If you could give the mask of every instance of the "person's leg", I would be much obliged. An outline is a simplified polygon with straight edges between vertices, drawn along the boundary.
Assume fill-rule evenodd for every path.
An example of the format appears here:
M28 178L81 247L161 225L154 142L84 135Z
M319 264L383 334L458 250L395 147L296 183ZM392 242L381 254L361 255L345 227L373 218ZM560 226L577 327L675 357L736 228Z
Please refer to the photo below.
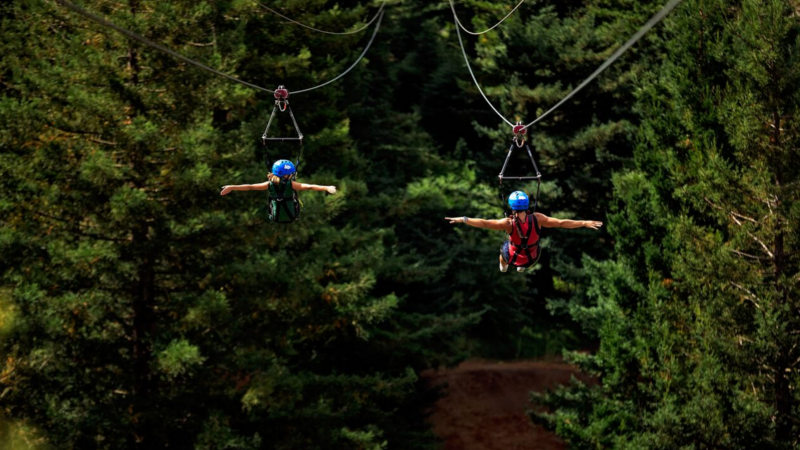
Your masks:
M504 259L502 255L499 255L499 270L502 272L506 272L508 269L508 265L506 261Z
M500 251L499 260L499 270L502 272L506 272L508 269L509 250L508 245L509 247L509 241L505 241Z

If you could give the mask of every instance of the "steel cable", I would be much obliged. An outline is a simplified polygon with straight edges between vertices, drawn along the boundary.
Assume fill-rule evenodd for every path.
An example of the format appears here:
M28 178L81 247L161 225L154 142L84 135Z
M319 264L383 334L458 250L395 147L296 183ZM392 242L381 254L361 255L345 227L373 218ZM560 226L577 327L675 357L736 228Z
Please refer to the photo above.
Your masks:
M259 6L284 19L290 22L313 31L326 34L335 35L346 35L358 33L369 27L378 17L386 3L385 0L381 5L378 11L365 25L355 30L347 32L334 32L318 29L304 24L284 15L276 10L267 6L259 2Z
M589 76L574 89L551 108L531 122L525 125L525 128L532 126L550 114L581 90L614 62L654 26L659 22L670 12L674 9L681 0L670 0L663 8L654 15L627 41L618 49ZM459 29L461 28L454 6L453 0L449 0L454 19L458 39L465 63L472 78L479 92L490 107L504 122L513 127L515 125L499 112L483 92L471 67L463 42Z
M275 94L275 91L243 80L225 73L182 55L166 47L111 22L76 5L68 0L54 0L54 1L87 18L101 25L112 29L132 39L168 54L182 61L214 74L254 89ZM376 15L377 21L374 32L366 46L355 62L344 71L332 79L318 85L309 88L298 90L292 90L293 94L308 92L325 86L341 78L352 70L364 57L372 44L379 29L384 12L385 1Z
M492 30L501 24L509 17L523 4L525 0L521 0L509 13L493 26L483 31L479 32L474 32L467 29L463 25L458 18L457 14L455 13L455 9L453 4L453 0L449 0L454 14L455 20L458 25L465 33L476 36L484 34Z

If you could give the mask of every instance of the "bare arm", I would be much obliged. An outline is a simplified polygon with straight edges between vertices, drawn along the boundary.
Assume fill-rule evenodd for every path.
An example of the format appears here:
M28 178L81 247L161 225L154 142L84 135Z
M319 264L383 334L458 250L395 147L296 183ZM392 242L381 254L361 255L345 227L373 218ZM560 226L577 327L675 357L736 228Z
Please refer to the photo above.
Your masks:
M549 217L539 213L535 213L540 226L544 228L560 228L569 229L582 228L599 229L603 224L603 222L590 220L582 220L560 219Z
M511 223L509 219L490 219L470 218L463 216L465 217L445 217L445 220L449 220L450 224L461 223L478 228L482 228L494 230L500 230L509 233L511 232Z
M237 191L260 190L264 190L268 189L270 182L266 181L261 183L255 184L231 185L227 185L223 186L220 195L226 195L232 191Z
M292 188L296 191L303 191L307 190L320 191L326 192L330 194L336 194L336 186L329 186L309 184L301 183L293 181L292 184Z

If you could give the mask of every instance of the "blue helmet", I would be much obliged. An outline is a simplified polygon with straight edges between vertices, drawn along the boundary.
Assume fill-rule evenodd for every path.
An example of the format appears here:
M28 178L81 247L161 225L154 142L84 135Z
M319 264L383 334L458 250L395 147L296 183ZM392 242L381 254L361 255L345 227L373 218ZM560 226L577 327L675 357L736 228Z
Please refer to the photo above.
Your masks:
M296 171L295 165L289 160L282 159L275 162L272 167L272 173L278 177L282 177L294 174Z
M521 191L516 191L511 193L508 199L508 204L510 208L514 211L523 211L528 210L529 206L529 198L527 194Z

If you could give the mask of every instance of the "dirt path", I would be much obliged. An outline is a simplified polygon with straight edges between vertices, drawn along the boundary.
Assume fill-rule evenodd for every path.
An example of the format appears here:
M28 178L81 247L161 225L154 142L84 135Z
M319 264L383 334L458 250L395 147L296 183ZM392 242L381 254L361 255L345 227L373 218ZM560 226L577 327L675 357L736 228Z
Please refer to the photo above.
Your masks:
M435 433L444 443L444 450L471 450L562 449L567 448L562 440L539 426L534 426L525 413L533 407L528 400L529 391L542 391L557 385L569 383L570 376L577 373L575 368L562 362L534 361L494 362L471 360L464 362L455 368L428 371L422 374L432 386L443 386L445 395L436 404L430 419Z

